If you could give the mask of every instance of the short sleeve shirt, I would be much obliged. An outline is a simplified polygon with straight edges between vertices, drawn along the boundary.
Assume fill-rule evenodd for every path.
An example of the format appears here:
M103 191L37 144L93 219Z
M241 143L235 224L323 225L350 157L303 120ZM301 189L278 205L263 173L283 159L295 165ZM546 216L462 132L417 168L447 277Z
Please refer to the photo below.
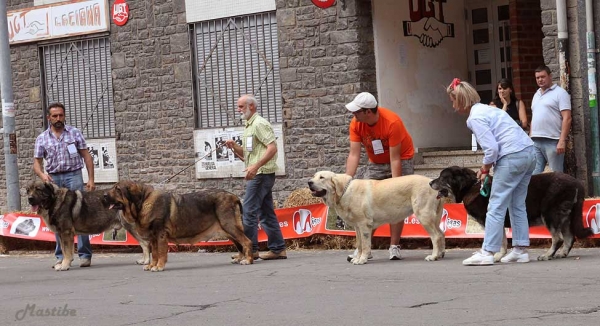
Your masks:
M46 171L51 174L69 172L79 170L83 168L83 160L78 150L83 149L87 149L87 144L80 130L71 126L65 125L65 128L59 139L54 135L50 128L40 134L36 139L34 153L34 158L43 158L46 162Z
M245 164L248 166L255 164L263 157L267 149L267 145L276 141L275 135L271 125L266 119L255 113L246 123L242 138L242 142ZM258 170L258 174L270 174L277 171L277 166L276 162L277 158L277 153L271 159Z
M377 164L390 164L390 148L400 144L401 148L400 159L405 160L413 158L414 154L413 142L400 117L393 112L383 107L378 107L379 119L377 123L373 126L360 122L353 118L349 126L350 141L355 142L361 142L365 148L370 161ZM381 141L383 152L379 154L375 154L372 142L377 140Z

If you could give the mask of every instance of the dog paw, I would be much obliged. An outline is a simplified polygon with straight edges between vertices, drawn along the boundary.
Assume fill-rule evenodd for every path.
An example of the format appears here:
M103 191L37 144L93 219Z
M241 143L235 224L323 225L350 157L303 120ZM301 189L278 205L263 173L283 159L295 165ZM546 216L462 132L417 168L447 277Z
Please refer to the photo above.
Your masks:
M440 258L442 257L440 257L438 258L437 256L433 255L429 255L425 257L425 261L436 261Z
M540 255L542 256L538 256L537 260L540 261L545 261L552 260L553 258L552 256L544 255Z
M164 271L164 267L153 266L151 269L151 272L160 272Z
M561 252L557 253L554 257L555 258L565 258L569 255L568 254Z
M240 263L238 264L243 265L248 265L253 264L253 261L251 261L247 259L244 259L238 262Z
M365 257L364 259L360 258L355 258L352 260L352 264L355 265L362 265L367 263L367 259Z
M145 260L142 258L143 259L136 260L136 264L139 265L147 265L151 262L147 260Z
M145 271L149 271L151 270L153 266L152 266L149 264L145 265L143 267L144 272Z
M66 271L70 269L70 266L64 266L61 264L57 264L57 266L56 264L54 268L55 270L56 271Z
M499 252L498 252L494 254L494 262L500 262L502 257L503 257L505 253Z

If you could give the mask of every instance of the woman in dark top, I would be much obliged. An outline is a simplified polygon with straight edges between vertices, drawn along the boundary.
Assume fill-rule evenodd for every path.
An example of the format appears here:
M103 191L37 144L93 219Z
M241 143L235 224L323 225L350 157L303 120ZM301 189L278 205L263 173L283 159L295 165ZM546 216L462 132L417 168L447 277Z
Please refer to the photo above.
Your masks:
M514 89L513 85L511 81L507 79L501 79L497 85L497 91L496 96L490 104L492 106L500 108L508 113L514 121L524 129L526 129L528 125L528 121L526 113L525 105L523 101L517 99L514 93Z

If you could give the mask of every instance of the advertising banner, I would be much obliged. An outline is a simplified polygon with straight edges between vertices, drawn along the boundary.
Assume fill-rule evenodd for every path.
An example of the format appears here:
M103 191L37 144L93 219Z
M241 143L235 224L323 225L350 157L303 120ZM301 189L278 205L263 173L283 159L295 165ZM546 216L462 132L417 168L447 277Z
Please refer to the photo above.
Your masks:
M323 204L310 205L276 210L282 232L285 239L294 239L307 237L317 234L355 236L354 229L343 230L328 227L328 225L335 225L335 221L328 223L328 207ZM55 241L54 235L46 225L40 216L34 214L11 213L4 215L0 215L0 235L19 238L46 241ZM483 227L474 220L468 216L462 204L445 204L439 229L444 232L446 238L483 238ZM101 234L90 235L91 243L101 245L138 245L137 241L123 229L118 230L108 230ZM600 238L600 222L596 216L600 208L600 200L585 200L583 208L583 226L592 228L594 234L591 238ZM420 224L417 216L411 215L405 219L405 224L402 235L403 238L429 238L428 234ZM550 234L544 226L530 227L530 238L550 238ZM383 237L390 237L389 225L383 225L376 230L374 236ZM211 241L197 243L198 246L217 245L228 245L232 243L228 240L213 240ZM259 225L259 232L258 237L260 242L268 241L266 235ZM508 229L507 237L511 237L510 229Z

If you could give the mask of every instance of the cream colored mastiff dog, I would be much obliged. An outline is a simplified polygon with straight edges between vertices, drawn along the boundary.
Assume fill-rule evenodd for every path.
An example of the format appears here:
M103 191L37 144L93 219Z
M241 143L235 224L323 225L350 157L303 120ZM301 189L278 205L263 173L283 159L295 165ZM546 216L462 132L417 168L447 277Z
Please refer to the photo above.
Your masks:
M365 264L371 252L371 239L373 231L382 224L404 222L405 218L414 213L421 224L430 235L433 245L433 252L424 259L428 261L434 261L444 257L445 251L445 239L440 227L443 204L437 197L438 193L429 186L431 179L418 175L410 175L382 180L354 179L350 176L345 174L338 174L328 171L321 171L316 173L308 183L313 196L323 198L326 204L335 210L337 214L349 224L354 226L356 233L356 245L359 253L350 261L356 265Z

